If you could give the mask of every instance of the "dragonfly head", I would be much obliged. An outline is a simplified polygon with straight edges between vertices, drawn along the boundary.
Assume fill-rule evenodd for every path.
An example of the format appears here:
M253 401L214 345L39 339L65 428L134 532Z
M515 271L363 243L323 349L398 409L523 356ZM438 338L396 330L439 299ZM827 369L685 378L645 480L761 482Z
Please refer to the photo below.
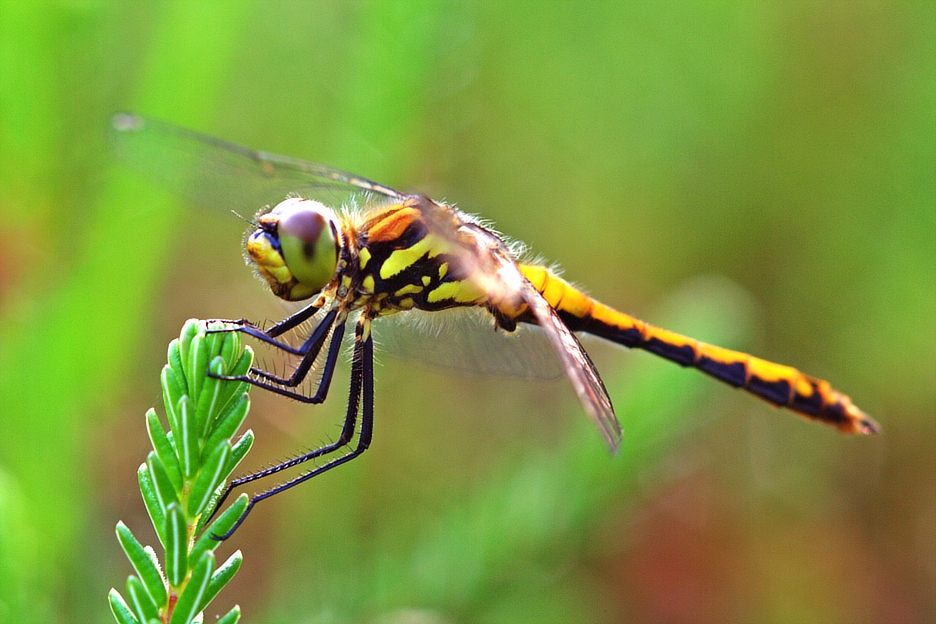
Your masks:
M318 294L335 276L341 242L337 220L334 212L320 202L298 198L290 198L280 203L270 211L257 219L259 227L249 235L246 246L249 259L276 295L288 301L304 300Z

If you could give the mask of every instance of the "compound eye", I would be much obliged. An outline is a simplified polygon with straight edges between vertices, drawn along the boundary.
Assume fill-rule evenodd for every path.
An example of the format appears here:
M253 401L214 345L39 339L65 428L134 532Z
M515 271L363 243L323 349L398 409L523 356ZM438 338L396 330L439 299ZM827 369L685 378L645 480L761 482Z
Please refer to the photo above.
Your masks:
M297 281L311 291L318 292L328 284L334 276L338 261L339 243L334 213L320 202L310 200L290 199L279 204L272 213L278 216L278 234L283 256L286 266Z

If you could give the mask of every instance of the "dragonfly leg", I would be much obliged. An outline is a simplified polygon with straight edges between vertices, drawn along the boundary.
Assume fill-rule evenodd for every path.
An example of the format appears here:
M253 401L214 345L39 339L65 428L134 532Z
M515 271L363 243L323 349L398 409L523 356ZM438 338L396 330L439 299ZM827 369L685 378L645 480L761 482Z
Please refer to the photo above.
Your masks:
M332 310L323 317L315 329L299 348L282 349L294 355L301 355L302 359L293 374L288 378L284 378L252 366L249 373L281 385L294 387L303 381L328 337L329 332L337 316L337 311ZM282 343L276 341L268 341L268 343L278 346ZM253 381L246 379L250 384Z
M298 311L267 329L265 333L270 337L277 337L287 332L301 324L316 314L321 309L321 305L317 304L312 304Z
M214 540L224 541L240 526L257 503L293 487L353 459L363 453L371 444L373 424L373 342L370 330L370 320L363 317L356 326L348 405L341 432L337 441L271 467L231 481L220 498L212 514L218 510L234 488L338 451L343 448L349 446L355 434L358 410L361 410L361 425L357 443L350 451L251 498L243 514L228 532L221 536L213 535Z
M275 338L298 326L316 314L322 308L314 304L302 309L266 330L261 329L246 319L232 320L219 319L218 321L235 327L208 329L206 333L240 332L249 335L278 349L294 355L304 355L303 346L298 348L292 346ZM320 327L328 318L328 314L320 322ZM333 310L330 314L334 314Z
M333 375L336 366L344 331L344 320L335 329L324 367L323 374L315 394L311 397L290 391L280 387L283 383L273 376L263 372L280 384L265 383L247 376L239 376L227 378L246 382L281 395L309 403L321 403L325 400ZM226 488L212 512L212 517L221 506L233 488L282 470L294 464L292 460L246 476L233 480ZM305 343L313 346L306 355L310 365L317 357L334 319L334 314L330 313L320 324ZM315 336L321 332L321 339Z
M217 378L235 381L242 381L277 394L305 403L318 404L324 402L336 367L344 333L345 315L335 325L336 311L330 311L299 350L303 357L289 378L280 377L266 371L252 367L248 375L234 376L218 376ZM331 334L331 339L321 377L314 394L310 395L291 390L303 382L321 351L334 324L334 330Z

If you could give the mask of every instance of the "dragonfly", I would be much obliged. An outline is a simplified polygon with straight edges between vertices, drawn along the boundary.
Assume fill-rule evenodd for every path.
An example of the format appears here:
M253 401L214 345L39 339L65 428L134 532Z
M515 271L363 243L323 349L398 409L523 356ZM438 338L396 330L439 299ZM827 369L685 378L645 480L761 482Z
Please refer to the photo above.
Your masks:
M468 368L524 376L546 376L557 370L568 378L584 409L613 453L622 441L622 430L601 377L576 334L589 334L626 347L641 349L703 373L769 402L849 434L877 434L879 425L827 382L792 368L656 327L593 299L543 263L524 261L522 247L510 243L483 222L450 205L419 194L410 194L328 166L247 148L171 124L122 112L112 118L113 145L121 158L165 186L211 208L259 210L246 237L246 259L275 296L290 302L305 302L301 309L266 329L244 319L227 321L226 331L240 331L298 360L290 372L282 375L254 366L245 376L227 377L309 404L323 404L332 381L347 326L354 324L347 408L339 436L330 443L229 482L216 510L233 489L303 464L315 466L252 497L239 521L221 540L233 533L257 503L360 456L371 445L374 414L374 328L409 322L423 329L415 350ZM283 338L300 331L298 347ZM308 388L303 384L311 374L317 381Z

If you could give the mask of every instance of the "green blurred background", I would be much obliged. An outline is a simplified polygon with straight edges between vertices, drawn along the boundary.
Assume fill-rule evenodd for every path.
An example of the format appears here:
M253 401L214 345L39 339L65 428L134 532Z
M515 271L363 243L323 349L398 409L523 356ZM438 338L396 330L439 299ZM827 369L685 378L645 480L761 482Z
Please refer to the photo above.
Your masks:
M606 302L654 322L792 365L830 380L883 423L882 437L849 439L653 357L611 348L593 348L626 432L621 454L609 457L566 384L466 377L382 356L378 370L375 442L365 457L259 507L221 553L242 548L246 564L207 617L239 602L249 622L921 622L936 619L936 9L932 2L462 3L430 2L0 2L0 622L107 622L106 590L123 585L130 568L112 533L118 518L154 544L136 485L135 469L148 450L142 413L160 401L158 378L168 344L188 317L278 318L286 313L240 260L241 221L191 208L115 163L104 146L105 126L112 111L129 109L263 149L331 164L406 190L418 190L481 214L552 261ZM249 423L259 437L246 468L257 468L335 434L344 404L345 366L326 406L306 408L256 393Z

